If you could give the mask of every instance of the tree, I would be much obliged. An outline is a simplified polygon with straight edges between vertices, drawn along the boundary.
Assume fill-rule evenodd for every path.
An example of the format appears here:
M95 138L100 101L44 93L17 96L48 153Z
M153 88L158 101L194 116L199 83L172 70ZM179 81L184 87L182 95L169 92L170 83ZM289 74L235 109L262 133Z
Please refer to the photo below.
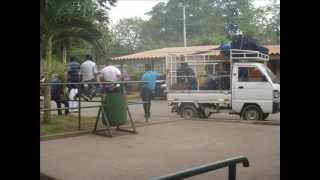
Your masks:
M206 45L214 43L221 40L222 42L225 38L225 24L221 15L211 4L211 0L174 0L176 1L171 0L167 4L163 3L158 3L151 11L146 14L152 17L145 23L142 31L143 33L142 43L145 49L149 49L150 47L157 48L171 46L183 46L183 17L182 10L184 5L186 8L186 17L187 39L187 45Z
M95 19L96 12L98 5L92 0L40 0L40 43L42 48L44 48L44 52L46 61L46 67L47 71L45 74L45 78L48 80L50 77L52 59L52 55L53 43L55 40L64 39L68 37L82 38L89 42L95 43L100 36L101 33L98 31ZM44 94L44 109L50 109L51 103L50 86L46 86ZM97 2L103 7L107 7L107 3L113 4L117 0L98 0ZM50 111L44 111L44 122L50 122Z
M253 0L174 0L170 0L166 3L158 3L151 11L145 14L150 16L150 19L143 23L142 30L141 43L142 47L138 50L144 50L174 46L183 46L183 30L182 7L186 6L186 22L187 42L188 46L195 45L201 45L218 44L232 39L228 31L235 33L241 31L243 34L251 36L265 43L270 41L277 42L280 36L280 30L279 3L274 3L279 0L272 0L274 4L263 8L255 8L253 5Z
M137 18L130 18L122 19L116 24L112 30L113 30L113 34L115 34L116 41L120 43L119 44L134 52L138 47L140 45L142 33L142 29L144 22L144 20L136 17Z
M265 9L266 14L270 16L270 18L266 20L266 29L265 33L268 43L280 43L280 5L278 0L272 0L272 1L271 5L267 6Z

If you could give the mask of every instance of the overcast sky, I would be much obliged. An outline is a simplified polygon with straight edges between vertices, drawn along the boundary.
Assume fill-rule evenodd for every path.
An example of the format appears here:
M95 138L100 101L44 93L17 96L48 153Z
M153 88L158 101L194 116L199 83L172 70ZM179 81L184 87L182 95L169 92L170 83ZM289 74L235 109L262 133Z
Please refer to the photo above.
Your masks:
M166 2L169 0L119 0L114 8L113 6L109 12L109 16L112 24L116 24L119 20L123 18L140 17L144 19L148 19L148 16L144 15L145 13L150 11L157 3L162 2ZM269 3L271 1L267 0L255 0L254 5L257 6L263 6Z

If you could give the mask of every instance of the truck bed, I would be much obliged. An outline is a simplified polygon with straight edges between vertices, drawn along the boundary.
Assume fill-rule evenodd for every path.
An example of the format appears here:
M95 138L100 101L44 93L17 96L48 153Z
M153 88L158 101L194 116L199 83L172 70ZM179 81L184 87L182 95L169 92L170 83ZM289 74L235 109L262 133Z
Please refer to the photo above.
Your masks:
M182 90L184 91L178 90L171 90L173 91L168 91L167 97L168 101L175 102L192 102L211 103L220 103L229 104L231 99L231 91L229 90L222 91L204 90L200 91L202 90L196 91L198 90Z

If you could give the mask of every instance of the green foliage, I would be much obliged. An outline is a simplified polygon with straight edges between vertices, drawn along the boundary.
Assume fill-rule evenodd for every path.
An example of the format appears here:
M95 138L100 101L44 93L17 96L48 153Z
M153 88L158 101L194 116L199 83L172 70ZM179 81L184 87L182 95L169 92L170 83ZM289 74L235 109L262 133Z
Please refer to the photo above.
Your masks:
M183 25L182 6L186 7L187 46L198 45L206 45L219 44L223 42L229 41L230 38L227 33L227 25L231 23L237 24L242 32L259 40L265 44L276 43L280 43L280 28L279 1L275 0L269 5L261 8L255 8L253 5L253 0L187 0L169 0L167 3L161 2L154 7L146 15L150 16L150 19L146 21L137 21L137 19L127 19L121 22L117 25L120 30L115 32L112 36L117 37L123 37L127 38L130 30L124 27L129 27L129 23L134 24L136 37L138 38L134 47L124 46L123 38L115 38L114 45L119 44L120 49L127 49L135 52L166 47L183 46Z
M142 25L144 24L144 20L143 20L140 18L124 18L126 19L121 19L118 24L117 23L113 29L113 33L115 36L115 41L118 42L119 42L119 44L130 50L134 51L136 50L138 45L140 42L142 36L141 31L142 33Z
M41 68L39 68L43 71L40 73L45 74L43 73L48 73L49 77L51 77L53 73L54 74L59 74L60 78L61 76L63 81L67 80L65 79L65 75L66 75L68 69L67 65L61 63L57 57L53 57L51 65L51 69L48 71L47 67L44 65L47 63L46 60L43 60L41 63Z
M53 1L45 0L40 0L40 46L44 55L45 51L44 50L46 47L46 41L49 37L53 37L53 49L59 49L62 45L66 45L70 48L71 41L77 39L81 39L93 45L95 50L96 48L99 52L97 53L103 54L104 50L101 46L99 39L101 39L102 35L107 29L108 18L106 9L110 7L107 5L113 5L117 0L57 0ZM54 53L58 54L59 51L55 50Z
M219 34L211 33L213 34L199 36L194 38L191 40L191 44L196 45L201 45L216 44L214 45L224 43L230 41L227 37Z
M41 136L50 135L62 133L74 132L78 131L78 117L73 115L63 116L52 115L52 117L53 121L49 123L41 123ZM95 117L82 117L81 122L81 126L82 130L92 130L92 129L94 126L95 121Z

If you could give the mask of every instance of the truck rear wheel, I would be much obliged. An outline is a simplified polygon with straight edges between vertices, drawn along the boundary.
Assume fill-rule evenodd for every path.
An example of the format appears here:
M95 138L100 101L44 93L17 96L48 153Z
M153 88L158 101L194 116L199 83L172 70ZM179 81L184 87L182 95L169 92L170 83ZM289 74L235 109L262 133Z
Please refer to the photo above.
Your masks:
M263 114L260 109L257 105L247 105L244 109L241 116L243 120L252 120L250 121L262 120L263 116Z
M199 118L206 119L208 119L210 115L205 115L205 111L204 113L201 109L199 112Z
M184 119L189 120L197 117L197 111L195 107L191 105L187 105L183 106L183 107L181 111L181 115Z

